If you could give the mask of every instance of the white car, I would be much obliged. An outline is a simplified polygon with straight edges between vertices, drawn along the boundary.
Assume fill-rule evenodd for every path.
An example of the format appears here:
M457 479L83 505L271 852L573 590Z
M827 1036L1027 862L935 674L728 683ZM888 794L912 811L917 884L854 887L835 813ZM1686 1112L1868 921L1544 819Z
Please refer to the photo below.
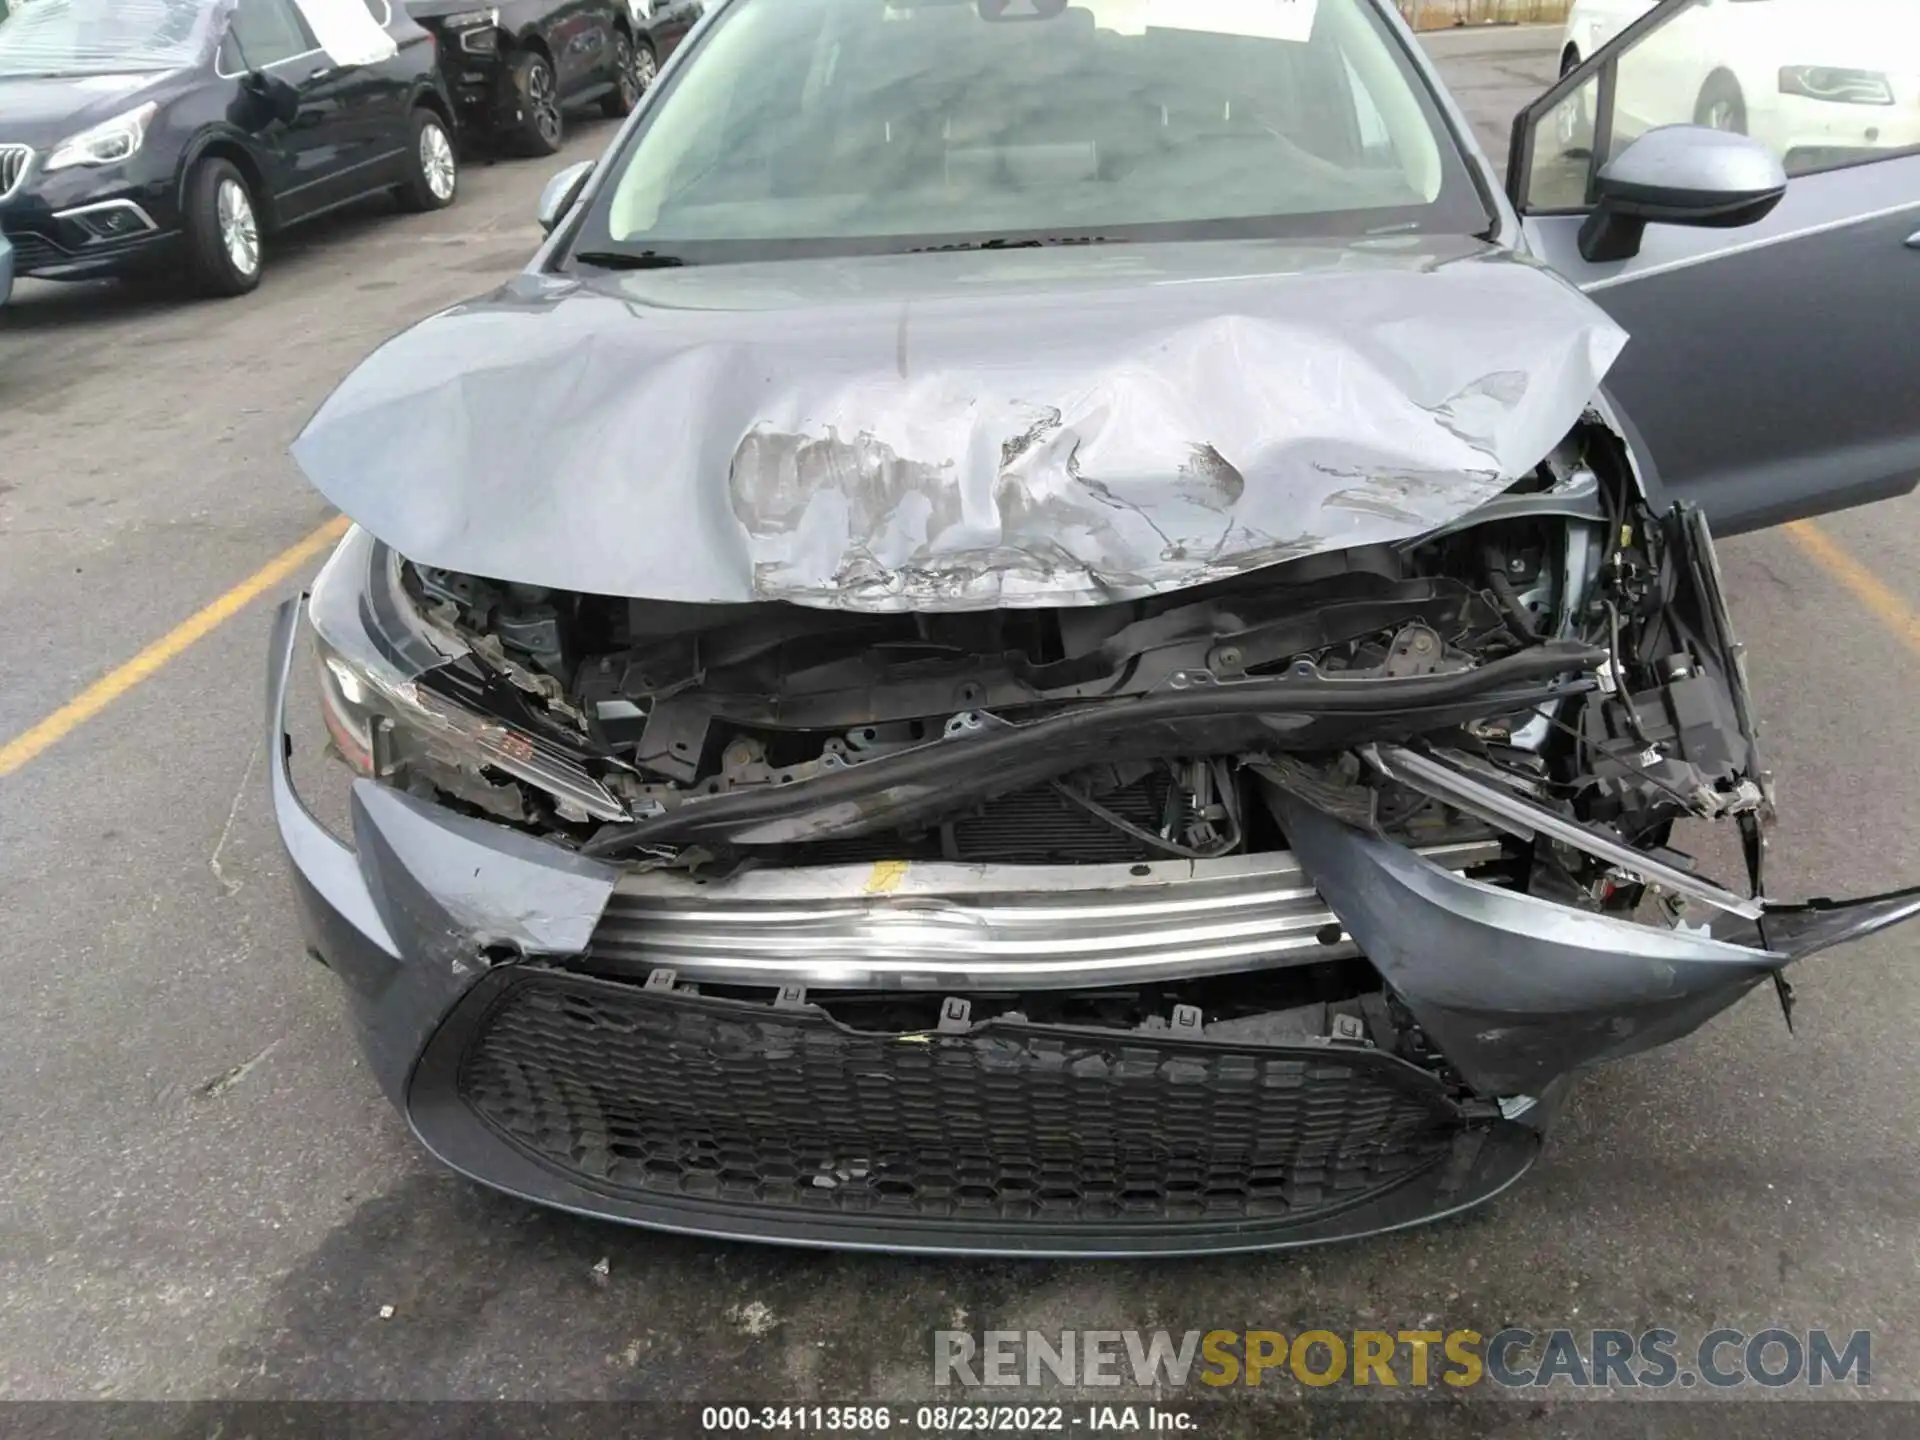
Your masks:
M1886 151L1920 147L1920 4L1912 0L1697 0L1691 9L1622 60L1619 72L1616 137L1623 142L1660 124L1697 123L1753 136L1770 145L1792 175L1821 170ZM1574 0L1560 57L1566 75L1653 8L1652 0Z

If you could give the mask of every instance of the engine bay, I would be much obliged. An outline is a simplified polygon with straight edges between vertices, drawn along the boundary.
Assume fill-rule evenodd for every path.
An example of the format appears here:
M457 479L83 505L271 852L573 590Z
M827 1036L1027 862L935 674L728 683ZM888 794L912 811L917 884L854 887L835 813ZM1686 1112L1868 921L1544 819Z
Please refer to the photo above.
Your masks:
M1704 520L1680 507L1658 516L1644 504L1619 439L1593 416L1533 474L1474 517L1418 541L1320 554L1168 595L1104 606L871 614L779 603L705 605L576 594L398 563L407 602L445 659L419 681L449 701L496 719L549 766L587 777L618 805L589 813L559 792L498 769L389 745L387 772L423 796L641 866L825 865L886 859L1041 865L1212 858L1286 848L1261 786L1277 787L1372 832L1420 845L1487 821L1519 841L1520 883L1562 899L1637 896L1635 877L1606 862L1606 846L1536 841L1539 823L1487 811L1452 787L1416 784L1380 748L1435 757L1460 779L1687 870L1665 847L1677 819L1739 817L1754 865L1770 795Z

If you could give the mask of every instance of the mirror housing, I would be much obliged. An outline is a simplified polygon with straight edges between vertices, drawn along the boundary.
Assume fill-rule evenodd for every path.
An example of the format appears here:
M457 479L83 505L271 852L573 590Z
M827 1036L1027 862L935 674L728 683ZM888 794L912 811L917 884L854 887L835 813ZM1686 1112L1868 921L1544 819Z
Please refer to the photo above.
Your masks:
M1788 178L1781 162L1765 144L1750 137L1695 125L1670 125L1649 130L1607 163L1597 177L1598 205L1579 232L1580 254L1590 262L1622 261L1639 254L1646 225L1660 223L1709 228L1737 228L1756 223L1772 212L1786 192Z
M543 231L550 234L573 207L594 168L594 162L584 161L566 167L552 176L542 190L537 207L537 219Z
M298 119L300 103L299 92L289 83L263 71L253 70L242 77L240 83L241 91L251 103L250 123L240 127L251 131L262 129L274 122L291 127Z

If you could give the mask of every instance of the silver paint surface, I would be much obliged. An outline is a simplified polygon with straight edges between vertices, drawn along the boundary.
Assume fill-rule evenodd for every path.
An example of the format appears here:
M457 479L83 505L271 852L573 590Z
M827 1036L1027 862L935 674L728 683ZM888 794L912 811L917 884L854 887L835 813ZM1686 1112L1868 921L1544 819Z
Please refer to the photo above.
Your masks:
M308 425L292 452L317 489L375 535L418 562L513 581L664 601L778 601L867 612L1104 604L1192 586L1307 554L1412 538L1474 511L1536 465L1579 418L1627 337L1572 287L1531 262L1469 238L1399 237L1352 243L1229 242L805 260L568 277L530 275L397 336L349 376Z

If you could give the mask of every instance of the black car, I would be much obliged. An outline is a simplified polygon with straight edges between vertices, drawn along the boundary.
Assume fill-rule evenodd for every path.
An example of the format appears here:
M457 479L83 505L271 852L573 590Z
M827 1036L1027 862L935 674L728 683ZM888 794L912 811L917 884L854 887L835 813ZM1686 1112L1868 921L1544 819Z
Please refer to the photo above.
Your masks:
M56 0L37 0L0 25L0 229L13 244L18 274L54 279L181 273L204 295L234 295L252 290L260 279L264 241L282 229L377 192L392 191L409 210L436 210L454 201L457 185L451 105L438 77L431 35L380 0Z
M470 0L408 0L408 13L440 39L447 85L456 100L463 129L533 155L557 153L564 140L564 107L596 101L607 116L618 118L631 113L664 60L702 12L700 0L511 0L499 5L477 6Z

